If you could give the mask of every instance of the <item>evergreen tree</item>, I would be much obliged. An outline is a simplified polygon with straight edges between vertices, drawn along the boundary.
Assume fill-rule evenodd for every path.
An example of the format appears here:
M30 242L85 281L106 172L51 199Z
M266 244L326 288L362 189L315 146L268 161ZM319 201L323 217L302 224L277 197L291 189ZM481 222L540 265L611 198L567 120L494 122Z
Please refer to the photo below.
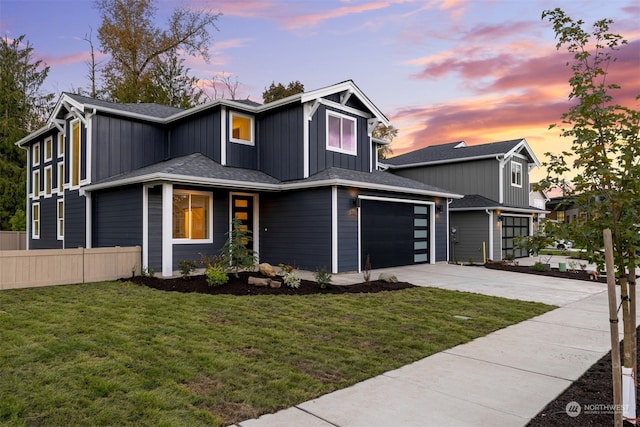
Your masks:
M301 82L297 81L292 81L285 87L281 82L276 85L273 81L270 86L264 91L262 95L264 104L268 103L273 102L277 100L285 98L289 96L304 92L304 86Z

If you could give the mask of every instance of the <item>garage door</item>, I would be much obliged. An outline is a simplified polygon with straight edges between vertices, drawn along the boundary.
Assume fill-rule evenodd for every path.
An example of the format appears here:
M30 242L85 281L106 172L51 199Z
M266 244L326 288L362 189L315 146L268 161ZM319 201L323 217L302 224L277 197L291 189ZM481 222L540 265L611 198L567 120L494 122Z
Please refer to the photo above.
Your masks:
M367 256L369 254L372 268L383 268L429 262L429 207L425 205L369 200L361 200L361 246L362 264L364 268Z
M519 249L514 248L514 237L521 236L529 236L529 217L515 217L502 215L502 255L503 259L512 253L516 258L529 256L526 249L518 248Z

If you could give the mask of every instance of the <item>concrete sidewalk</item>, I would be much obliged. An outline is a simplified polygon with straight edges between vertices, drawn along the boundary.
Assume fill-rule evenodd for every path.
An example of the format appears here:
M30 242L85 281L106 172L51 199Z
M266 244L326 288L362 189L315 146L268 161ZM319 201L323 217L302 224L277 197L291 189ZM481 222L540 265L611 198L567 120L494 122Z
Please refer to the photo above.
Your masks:
M607 293L604 284L574 280L552 278L473 267L438 264L414 266L374 271L371 278L377 278L380 272L391 272L400 280L423 286L430 286L558 305L560 308L418 361L409 365L282 411L239 423L241 427L332 426L523 426L606 353L610 350ZM362 281L362 274L342 274L333 276L333 283L353 283Z

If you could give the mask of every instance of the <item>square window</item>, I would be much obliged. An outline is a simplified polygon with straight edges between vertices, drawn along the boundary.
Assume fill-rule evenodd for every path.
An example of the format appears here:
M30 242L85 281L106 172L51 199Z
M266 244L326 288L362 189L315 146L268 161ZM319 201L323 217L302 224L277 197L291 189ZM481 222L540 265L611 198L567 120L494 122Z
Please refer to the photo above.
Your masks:
M515 161L510 162L511 168L511 185L514 186L518 187L522 187L522 164L519 163Z
M357 154L357 143L356 121L354 118L336 113L327 111L327 149L348 154L355 155Z
M53 154L52 149L53 137L49 137L45 139L44 144L44 158L45 162L47 161L51 161Z
M173 194L173 238L179 240L187 242L190 241L212 241L211 231L212 225L212 197L211 193L176 190Z
M250 145L254 145L253 130L253 118L249 116L233 112L230 113L231 141L234 142Z

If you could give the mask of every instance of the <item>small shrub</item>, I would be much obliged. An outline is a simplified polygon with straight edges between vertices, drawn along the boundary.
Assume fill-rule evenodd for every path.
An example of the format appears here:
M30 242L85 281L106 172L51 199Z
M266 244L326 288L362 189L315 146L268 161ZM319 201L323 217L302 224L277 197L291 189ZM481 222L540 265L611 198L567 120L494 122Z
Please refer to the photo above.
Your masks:
M211 286L220 286L228 282L228 275L222 267L215 265L210 265L206 268L205 272L207 283Z
M283 280L286 286L293 288L299 288L301 283L301 279L296 276L294 271L292 270L290 271L286 271L283 276Z
M279 275L284 276L286 273L291 272L294 270L294 267L290 265L282 264L282 263L278 265L278 266L280 270L278 273Z
M542 272L547 270L547 265L541 262L536 262L532 267L531 265L531 269L535 271Z
M195 272L196 266L196 262L192 260L181 260L177 262L180 269L182 279L187 279L194 270Z
M323 266L323 267L319 269L314 273L314 277L317 283L319 284L322 289L326 288L327 285L331 283L332 277L331 273L327 270L327 268Z

